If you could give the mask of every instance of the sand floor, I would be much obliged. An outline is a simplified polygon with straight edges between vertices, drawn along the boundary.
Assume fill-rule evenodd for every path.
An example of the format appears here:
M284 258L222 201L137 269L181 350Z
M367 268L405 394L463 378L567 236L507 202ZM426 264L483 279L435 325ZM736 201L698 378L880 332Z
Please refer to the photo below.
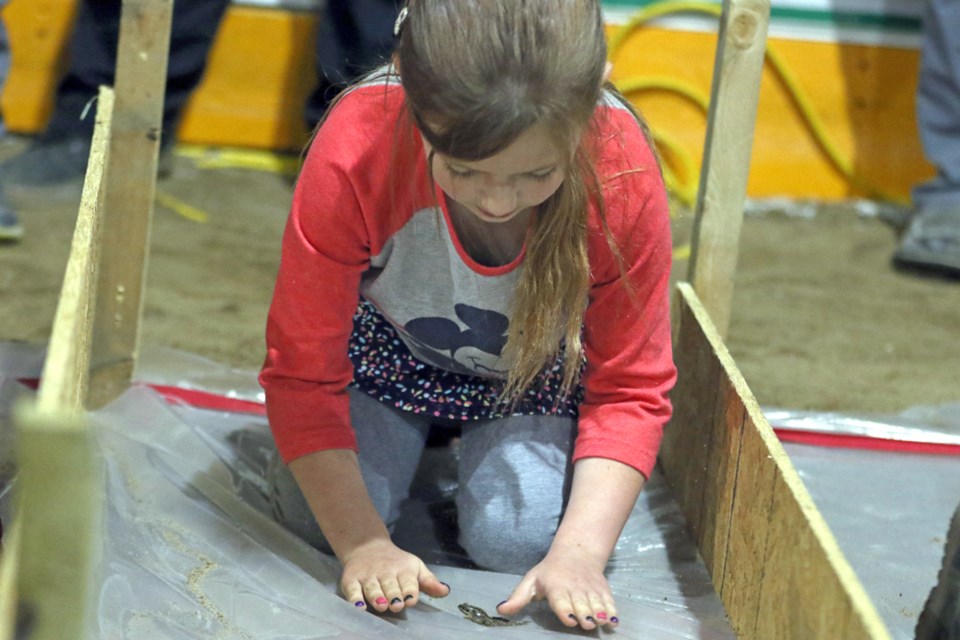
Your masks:
M728 346L762 405L796 409L852 412L897 412L913 405L960 401L960 282L898 273L889 265L897 233L877 216L864 216L854 205L836 204L806 207L817 214L807 218L772 212L748 217L744 224ZM290 180L276 174L245 169L200 169L191 157L178 153L173 175L159 183L159 191L206 212L207 222L192 221L159 204L155 212L142 333L144 343L173 346L233 366L257 368L263 357L263 326L278 262L280 238L291 194ZM22 243L0 245L0 340L44 342L49 334L79 200L79 184L51 189L8 193L19 211L27 233ZM689 233L689 213L675 220L675 244L683 244ZM10 154L22 141L0 143L0 157ZM682 278L687 266L679 260L674 275Z

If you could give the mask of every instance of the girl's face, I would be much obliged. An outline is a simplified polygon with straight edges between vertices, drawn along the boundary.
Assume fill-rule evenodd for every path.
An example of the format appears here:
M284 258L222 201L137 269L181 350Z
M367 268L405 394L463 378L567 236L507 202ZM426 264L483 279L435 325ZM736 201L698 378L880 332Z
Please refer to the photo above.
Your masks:
M462 161L434 152L432 172L435 182L448 196L482 220L494 223L506 222L531 208L539 205L555 193L565 178L563 156L542 125L535 125L520 135L514 143L491 157L475 161ZM425 139L423 143L428 159L432 149Z

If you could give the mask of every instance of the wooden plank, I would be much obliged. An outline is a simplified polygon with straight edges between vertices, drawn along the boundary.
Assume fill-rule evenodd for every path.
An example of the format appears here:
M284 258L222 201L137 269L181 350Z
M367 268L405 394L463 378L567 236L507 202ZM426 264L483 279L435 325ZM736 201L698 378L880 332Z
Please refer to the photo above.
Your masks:
M714 70L704 152L691 246L688 278L707 309L721 337L725 336L728 328L743 211L757 108L770 8L769 0L724 0Z
M20 529L19 521L15 521L12 526L4 534L4 541L0 556L0 640L14 640L16 636L17 612L19 593L17 582L17 576L19 571Z
M695 538L739 638L825 640L886 639L890 636L758 406L691 284L678 284L678 330L675 347L679 377L674 399L678 409L666 430L660 462L682 508L694 522ZM689 473L685 455L709 442L705 473ZM686 408L699 406L689 398L717 398L711 415ZM717 377L689 373L717 368ZM702 453L694 452L693 458L702 459Z
M697 543L704 561L712 575L723 576L727 569L726 564L728 556L729 532L733 504L727 497L732 496L736 479L738 459L732 455L717 455L716 452L736 451L737 440L742 437L744 414L742 403L732 401L737 391L731 386L728 377L718 375L717 383L718 387L710 437L710 450L706 466L702 499L700 528Z
M710 442L708 437L681 438L664 436L660 460L667 474L685 479L685 483L676 485L675 491L683 493L678 499L689 507L685 513L690 534L695 538L699 535L701 524L701 508L704 504L705 481L710 451ZM703 422L711 420L715 412L717 400L716 393L684 393L684 389L716 389L720 373L719 363L710 359L707 354L701 354L698 358L705 366L679 368L676 389L672 395L674 416L672 424L697 425L697 433L710 434L714 431L708 425L698 426ZM674 310L675 328L675 350L682 352L694 352L698 349L709 348L708 344L695 341L695 333L679 330L685 322L696 321L678 307Z
M101 406L124 391L131 380L139 347L139 325L141 321L150 231L154 203L172 8L172 0L123 0L115 85L115 103L109 155L109 181L105 197L105 216L101 268L98 288L89 403L91 407Z
M61 537L77 537L80 544L91 536L85 528L96 511L83 511L78 519L70 511L75 508L85 508L99 491L83 484L90 471L89 435L81 418L88 381L94 302L96 291L106 161L114 96L109 88L103 87L99 91L94 133L78 215L35 406L18 438L19 443L18 515L12 537L5 546L0 574L0 639L13 638L20 594L38 619L51 610L75 612L85 607L84 590L87 580L88 554L71 555L79 550L71 545L61 549ZM64 592L59 588L49 591L46 582L59 579L54 561L68 561L72 568L63 574L73 595ZM20 545L20 530L28 526L30 544ZM43 449L49 446L55 448L49 460L44 460ZM80 460L70 460L65 467L59 457L80 456ZM79 467L80 475L72 478L68 471ZM52 504L35 504L31 501L50 499ZM50 525L62 511L61 522ZM51 625L51 639L59 627ZM19 565L24 568L18 584ZM49 593L53 604L44 601Z
M757 637L754 632L761 616L782 613L762 611L760 605L761 589L766 572L778 570L765 564L768 540L775 535L770 518L775 471L767 462L769 458L768 448L756 430L745 422L738 431L740 438L733 437L725 442L735 448L730 451L716 451L714 455L731 459L735 474L730 494L716 496L729 511L730 517L719 531L705 532L704 539L725 538L723 573L714 577L715 584L738 636L746 639ZM785 609L814 607L817 603L783 602ZM742 406L739 396L735 395L729 401ZM802 521L795 526L805 526Z
M97 555L102 507L102 479L94 453L86 417L80 413L42 410L32 405L21 405L15 411L15 421L18 427L18 517L21 527L18 589L20 602L32 616L31 640L58 640L84 637L91 581L90 576Z
M96 297L107 161L113 106L113 93L109 88L101 87L98 95L96 121L76 225L43 369L37 401L40 407L48 410L65 409L79 410L84 408L88 386L93 317Z

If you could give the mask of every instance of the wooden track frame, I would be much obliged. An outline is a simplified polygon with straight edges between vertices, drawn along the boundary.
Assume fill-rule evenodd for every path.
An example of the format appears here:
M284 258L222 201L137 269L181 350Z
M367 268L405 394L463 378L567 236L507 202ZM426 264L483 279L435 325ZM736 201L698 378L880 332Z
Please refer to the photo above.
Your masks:
M751 639L888 639L888 633L788 459L722 342L729 314L769 7L768 0L724 0L688 283L677 285L674 345L679 376L673 398L676 411L666 432L660 461L739 638ZM12 639L17 613L27 612L34 625L32 638L81 638L98 519L101 484L82 407L102 404L127 388L136 363L143 287L155 180L162 91L167 46L156 33L169 33L170 0L124 0L115 106L107 89L100 95L97 128L77 228L37 404L17 410L21 430L20 518L6 545L0 566L0 640Z
M674 348L679 380L673 394L674 414L666 430L659 460L739 638L763 640L889 639L889 634L763 414L722 341L729 324L739 240L770 7L769 0L724 0L717 49L702 174L697 203L688 282L678 284L674 308Z
M91 573L99 537L102 503L102 479L84 406L88 388L95 301L100 261L101 237L114 93L101 87L91 150L77 220L36 401L17 405L14 416L18 431L17 520L12 534L4 547L0 575L0 640L12 639L17 629L30 628L30 639L83 638Z
M96 122L77 222L36 401L16 406L14 420L18 430L17 520L0 557L0 640L8 640L28 632L31 640L60 640L86 637L86 616L101 523L103 478L94 451L86 409L107 403L129 387L136 363L157 168L173 0L123 0L114 91L103 87L98 94Z

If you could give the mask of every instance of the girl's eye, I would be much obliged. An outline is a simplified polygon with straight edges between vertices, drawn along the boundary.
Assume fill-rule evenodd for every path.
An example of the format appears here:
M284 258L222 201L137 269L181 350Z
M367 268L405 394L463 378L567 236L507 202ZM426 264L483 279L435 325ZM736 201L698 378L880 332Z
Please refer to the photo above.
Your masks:
M555 172L557 168L551 168L550 170L537 174L528 174L528 177L533 180L540 182L543 182L549 179Z
M468 170L457 169L452 166L448 165L447 167L448 171L453 177L458 178L467 178L473 176L476 171Z

